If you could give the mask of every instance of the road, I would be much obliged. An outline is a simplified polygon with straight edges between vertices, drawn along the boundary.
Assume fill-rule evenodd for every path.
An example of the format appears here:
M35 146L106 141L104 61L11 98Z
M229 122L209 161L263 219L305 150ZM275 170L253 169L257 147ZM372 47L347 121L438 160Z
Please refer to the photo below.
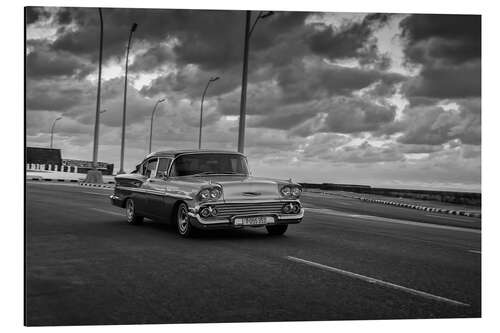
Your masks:
M480 221L474 218L436 214L397 207L366 203L343 197L306 196L303 201L308 210L302 224L290 226L284 237L270 237L263 229L252 229L206 232L193 239L181 239L171 227L149 221L142 226L127 225L122 210L109 204L109 190L60 184L28 182L26 186L26 324L31 325L88 325L111 324L237 322L248 321L279 321L481 317L481 240Z

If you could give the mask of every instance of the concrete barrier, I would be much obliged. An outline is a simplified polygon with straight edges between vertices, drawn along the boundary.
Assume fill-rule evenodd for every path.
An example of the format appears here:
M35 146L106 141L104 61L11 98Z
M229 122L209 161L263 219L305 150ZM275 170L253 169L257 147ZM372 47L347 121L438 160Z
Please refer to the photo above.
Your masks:
M29 171L50 171L59 172L74 173L78 173L78 169L77 166L65 165L42 164L33 163L27 163L26 166L26 170Z
M458 210L453 210L441 208L423 206L387 200L375 199L370 198L361 196L347 194L343 193L318 192L324 195L338 195L371 203L391 205L407 208L432 212L455 215L466 216L470 217L481 218L482 214L479 212L473 212ZM317 191L313 193L318 193Z

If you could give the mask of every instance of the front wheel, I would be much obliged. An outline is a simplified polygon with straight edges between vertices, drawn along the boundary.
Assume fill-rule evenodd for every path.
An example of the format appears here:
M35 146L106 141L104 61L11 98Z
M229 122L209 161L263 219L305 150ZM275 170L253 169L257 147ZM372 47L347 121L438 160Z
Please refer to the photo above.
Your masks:
M288 227L288 225L287 224L283 224L281 225L276 225L266 226L266 228L268 232L269 235L283 235L286 231Z
M193 228L189 222L188 209L186 204L184 203L180 203L177 208L176 221L177 230L179 234L183 237L188 237L193 236L194 232Z
M141 216L137 215L135 207L135 204L133 200L129 198L126 202L126 211L127 221L129 224L138 225L143 223L143 219L145 219Z

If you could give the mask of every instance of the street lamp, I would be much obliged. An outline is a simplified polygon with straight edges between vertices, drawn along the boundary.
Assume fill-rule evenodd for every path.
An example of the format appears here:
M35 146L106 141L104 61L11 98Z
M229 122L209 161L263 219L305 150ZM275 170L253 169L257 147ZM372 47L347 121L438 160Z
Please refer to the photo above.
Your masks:
M98 10L100 21L100 35L99 58L98 73L97 92L96 111L94 129L94 134L93 157L93 168L97 169L98 152L99 136L100 107L100 103L101 97L100 98L101 88L101 74L102 64L103 42L103 24L102 11L99 7Z
M127 87L128 65L128 59L130 48L133 31L134 33L137 28L137 23L133 23L130 30L127 48L126 57L125 69L124 96L123 108L122 123L121 149L120 162L120 169L117 174L121 174L125 173L123 167L124 159L125 137L126 114L126 109Z
M150 134L149 145L149 153L151 153L152 147L152 141L153 125L153 121L154 115L156 111L158 104L163 102L167 99L163 98L161 99L160 99L155 103L151 116Z
M62 119L62 116L57 117L54 121L51 127L51 132L50 149L54 148L53 147L53 134L55 125L58 120Z
M251 15L251 11L246 11L245 39L244 50L243 72L242 77L241 97L240 110L239 126L238 139L238 151L243 154L244 150L245 129L246 111L246 105L247 83L248 64L249 44L249 40L252 33L257 23L260 19L267 18L275 13L272 11L265 12L261 11L250 28Z
M207 83L207 84L202 94L201 102L200 115L199 137L199 143L198 148L200 151L201 147L202 129L202 121L203 107L203 103L206 92L211 82L214 82L218 80L220 78L218 77L211 77Z

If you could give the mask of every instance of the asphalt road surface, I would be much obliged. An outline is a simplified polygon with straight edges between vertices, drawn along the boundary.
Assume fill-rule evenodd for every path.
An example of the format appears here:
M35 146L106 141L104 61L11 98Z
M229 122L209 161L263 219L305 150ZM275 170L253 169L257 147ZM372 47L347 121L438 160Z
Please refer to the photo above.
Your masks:
M27 182L26 190L26 325L72 325L278 321L481 317L481 242L480 219L439 214L364 202L338 196L325 198L318 195L305 195L306 216L300 225L291 225L283 237L271 237L263 228L206 232L193 239L181 239L172 227L150 221L141 226L127 225L122 209L109 205L109 190L60 184Z

